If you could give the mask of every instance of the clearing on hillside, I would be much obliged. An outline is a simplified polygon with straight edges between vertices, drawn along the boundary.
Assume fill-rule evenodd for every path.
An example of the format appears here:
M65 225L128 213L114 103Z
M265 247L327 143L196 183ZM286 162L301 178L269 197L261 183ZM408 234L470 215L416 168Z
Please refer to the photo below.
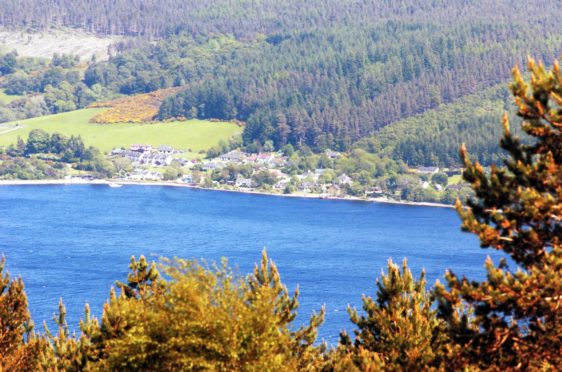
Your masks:
M159 110L160 105L165 98L178 92L185 88L179 87L161 89L149 93L119 98L114 100L94 103L90 105L90 108L109 108L109 109L99 113L89 120L93 123L104 123L108 124L119 123L136 123L149 122L153 121Z
M7 146L16 142L18 137L26 139L32 129L39 128L51 133L57 132L68 136L73 135L80 135L86 144L99 148L101 151L108 152L117 147L128 147L133 144L149 144L153 146L168 145L181 150L192 150L183 157L194 158L201 157L198 151L205 151L214 146L218 145L220 141L226 141L242 132L242 128L234 123L197 120L180 121L151 124L138 124L120 123L108 125L89 123L90 118L106 109L85 109L59 114L46 116L2 124L5 130L0 130L0 146Z
M0 103L4 104L8 104L14 101L23 97L24 96L16 95L9 95L5 93L3 89L0 89Z
M0 31L0 50L7 51L16 50L20 56L48 58L52 57L54 52L61 54L79 55L82 60L89 60L94 54L98 60L105 60L109 58L108 50L111 45L123 39L115 36L109 37L103 37L75 29L53 29L37 32L14 31L3 28Z

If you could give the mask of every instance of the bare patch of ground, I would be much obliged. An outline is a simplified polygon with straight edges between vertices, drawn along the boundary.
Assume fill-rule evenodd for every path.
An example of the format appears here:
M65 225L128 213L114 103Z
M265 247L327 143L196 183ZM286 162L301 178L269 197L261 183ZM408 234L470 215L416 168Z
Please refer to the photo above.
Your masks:
M3 134L4 134L21 129L26 128L22 125L18 124L0 124L0 135Z
M50 30L38 32L12 31L5 29L0 29L0 51L7 52L15 49L20 56L51 58L54 53L64 54L79 55L82 60L89 60L94 54L98 60L105 60L109 58L108 47L122 39L118 37L103 37L77 30L65 29Z

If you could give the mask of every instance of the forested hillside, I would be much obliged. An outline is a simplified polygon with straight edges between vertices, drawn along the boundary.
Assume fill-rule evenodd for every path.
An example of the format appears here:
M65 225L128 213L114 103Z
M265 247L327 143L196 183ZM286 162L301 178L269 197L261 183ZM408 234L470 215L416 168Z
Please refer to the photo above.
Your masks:
M162 38L171 29L180 27L193 34L230 34L243 39L253 39L256 35L307 29L311 30L339 25L352 25L363 26L399 19L410 22L434 22L453 25L460 21L470 23L488 22L533 24L540 23L542 28L556 27L558 23L555 10L560 8L560 1L538 0L534 2L501 0L478 0L474 1L450 0L431 1L427 0L344 0L340 1L328 0L287 0L283 1L265 0L202 0L196 1L168 0L0 0L0 24L7 27L43 29L55 26L77 27L97 33L113 34L143 35Z
M301 147L306 145L316 150L328 148L348 150L355 141L372 135L387 125L451 102L465 96L506 81L514 64L522 64L527 54L549 62L560 54L562 42L558 17L561 2L541 1L529 3L521 1L380 1L290 0L281 2L272 0L247 1L208 0L193 2L176 0L120 1L55 0L47 3L36 0L0 0L0 24L7 27L40 29L54 25L76 27L103 34L139 35L158 40L124 47L126 51L106 62L94 63L87 69L83 81L90 89L102 86L121 94L142 93L173 86L186 86L184 91L164 101L157 116L162 120L175 117L235 119L247 122L244 134L245 143L258 146L271 139L278 149L288 143ZM457 126L460 131L448 142L464 141L468 132ZM471 116L470 110L458 106L459 116ZM436 159L417 159L411 163L429 163ZM493 148L494 137L484 147Z
M277 148L289 143L299 146L307 145L315 149L333 148L345 150L354 142L395 121L423 112L506 80L514 63L523 61L518 56L530 53L548 61L558 53L562 38L555 35L542 44L511 26L414 24L388 22L367 27L329 28L311 32L301 31L272 35L247 43L226 37L193 38L186 34L170 37L160 43L131 51L102 64L89 68L86 81L88 85L99 83L126 94L148 91L174 85L187 85L187 90L163 102L159 117L163 119L180 116L202 118L237 119L247 122L244 138L247 143L273 140Z
M449 167L455 167L460 165L460 159L458 155L459 144L465 143L475 158L485 165L498 162L502 155L494 144L502 134L502 130L498 125L498 118L505 112L509 112L510 116L514 116L512 100L507 84L502 83L478 93L464 97L452 103L440 106L425 113L404 119L385 127L373 136L358 142L355 146L384 157L389 157L402 160L410 166L424 166L435 165ZM520 134L517 126L513 133Z

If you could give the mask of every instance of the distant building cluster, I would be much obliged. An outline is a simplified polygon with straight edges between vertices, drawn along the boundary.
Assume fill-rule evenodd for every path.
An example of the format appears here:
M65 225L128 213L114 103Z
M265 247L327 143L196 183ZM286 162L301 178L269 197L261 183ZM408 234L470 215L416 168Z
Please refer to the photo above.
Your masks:
M183 153L180 151L176 150L169 146L164 145L154 148L150 145L133 144L129 149L123 149L119 148L112 151L110 155L123 157L130 160L134 166L140 165L158 167L164 167L170 165L173 160L173 155Z
M277 168L284 167L287 163L287 157L279 153L255 153L251 154L245 153L239 150L234 150L222 155L210 162L221 163L225 165L233 163L238 165L247 164L261 165L270 168Z
M462 184L447 185L447 177L443 183L434 180L449 176L442 173L460 174L461 169L441 169L436 166L425 166L410 169L409 174L404 174L393 180L393 184L367 185L361 183L356 174L337 173L331 168L319 168L298 173L299 165L293 164L283 152L269 152L249 153L236 149L207 160L186 159L179 155L184 153L169 146L163 145L156 148L150 145L136 144L126 149L114 149L111 154L115 157L121 157L129 160L133 168L124 175L125 179L139 181L175 180L195 186L256 190L265 190L281 193L313 193L328 197L339 197L347 195L359 195L376 198L384 197L411 198L423 198L422 192L444 191L461 192ZM344 154L331 150L326 150L323 155L332 160L340 159Z

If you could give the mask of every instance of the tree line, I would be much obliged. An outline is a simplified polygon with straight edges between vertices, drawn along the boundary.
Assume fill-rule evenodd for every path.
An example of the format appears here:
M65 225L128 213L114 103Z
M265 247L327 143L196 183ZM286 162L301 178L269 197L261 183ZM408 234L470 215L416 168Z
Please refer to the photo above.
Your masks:
M99 150L91 146L86 147L80 136L72 136L68 137L60 133L50 134L41 129L32 129L26 141L18 137L17 144L12 144L5 149L5 154L9 157L0 164L0 178L28 179L57 178L61 178L64 174L61 170L64 164L72 164L75 169L93 172L102 177L109 177L115 173L115 165L107 160ZM53 167L60 171L52 171Z
M196 2L187 2L180 0L101 0L94 2L87 0L54 0L47 2L39 0L0 0L0 25L8 28L42 30L52 27L71 27L102 34L164 37L171 32L182 29L192 34L228 34L242 40L251 40L260 35L269 35L290 30L315 29L332 25L363 25L392 20L428 20L441 23L456 23L460 19L475 24L481 21L497 21L504 24L506 19L514 23L539 21L544 27L557 26L556 14L548 11L557 4L544 0L536 1L531 3L523 2L480 0L469 2L454 0L436 2L428 0L406 0L398 2L369 0L329 1L311 0L304 3L298 0L289 0L281 2L266 0L253 1L203 0ZM490 37L489 41L498 40Z

